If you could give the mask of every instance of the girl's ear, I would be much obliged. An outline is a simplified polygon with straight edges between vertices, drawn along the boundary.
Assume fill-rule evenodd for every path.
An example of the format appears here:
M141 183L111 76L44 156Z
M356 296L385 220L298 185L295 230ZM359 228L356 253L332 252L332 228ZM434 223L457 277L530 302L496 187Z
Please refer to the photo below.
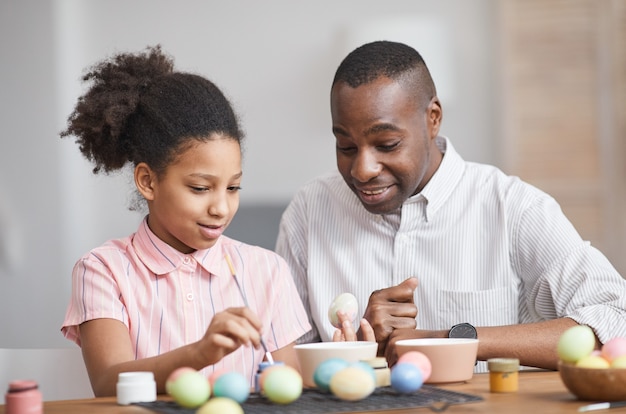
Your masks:
M151 201L154 199L154 185L156 181L156 175L147 164L142 162L137 165L134 170L134 179L136 186L138 190L146 200Z
M436 95L431 101L428 106L427 111L427 115L428 129L431 139L436 138L439 134L443 114L441 105Z

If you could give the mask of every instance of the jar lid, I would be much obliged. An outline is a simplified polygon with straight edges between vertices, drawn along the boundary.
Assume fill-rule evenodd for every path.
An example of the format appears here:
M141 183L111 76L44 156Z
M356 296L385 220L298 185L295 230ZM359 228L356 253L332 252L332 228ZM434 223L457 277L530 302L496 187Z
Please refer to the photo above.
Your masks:
M388 366L386 358L382 357L375 357L375 358L364 360L361 361L364 362L369 365L374 369L387 368Z
M515 358L493 358L488 360L488 368L490 371L501 372L510 372L519 370L519 359Z
M38 383L33 380L17 380L9 382L8 393L16 393L39 389L38 388Z

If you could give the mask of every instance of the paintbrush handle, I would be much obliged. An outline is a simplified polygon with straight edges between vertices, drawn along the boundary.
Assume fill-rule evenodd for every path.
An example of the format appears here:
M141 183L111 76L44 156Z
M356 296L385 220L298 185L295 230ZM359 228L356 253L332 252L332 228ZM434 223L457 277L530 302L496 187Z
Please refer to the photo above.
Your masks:
M269 362L272 364L274 364L274 362L273 358L271 354L268 350L268 348L262 336L261 338L261 344L264 349L265 353L265 356L268 362Z
M591 404L586 406L580 407L578 411L581 412L586 412L590 411L603 410L613 408L623 407L626 406L626 401L618 401L614 402L607 402Z
M249 308L248 302L246 297L241 286L238 281L234 267L228 254L226 254L225 259L229 267L231 274L234 279L240 294L244 302L245 306ZM263 348L265 352L265 356L268 361L272 364L274 363L273 357L269 351L267 346L262 336L261 335L260 341Z

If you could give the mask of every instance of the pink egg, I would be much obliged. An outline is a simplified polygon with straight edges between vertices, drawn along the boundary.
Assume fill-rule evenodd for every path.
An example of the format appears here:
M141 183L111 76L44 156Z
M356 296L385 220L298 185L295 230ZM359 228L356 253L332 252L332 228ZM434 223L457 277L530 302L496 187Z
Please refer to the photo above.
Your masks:
M190 367L180 367L171 372L167 379L169 381L174 381L183 374L189 372L196 372L196 370Z
M622 337L617 337L608 341L602 346L601 353L604 358L609 361L609 362L618 357L626 354L626 338Z
M431 374L432 370L432 366L430 361L428 357L424 354L418 351L409 351L399 356L397 363L410 363L418 367L422 373L423 381L427 381Z

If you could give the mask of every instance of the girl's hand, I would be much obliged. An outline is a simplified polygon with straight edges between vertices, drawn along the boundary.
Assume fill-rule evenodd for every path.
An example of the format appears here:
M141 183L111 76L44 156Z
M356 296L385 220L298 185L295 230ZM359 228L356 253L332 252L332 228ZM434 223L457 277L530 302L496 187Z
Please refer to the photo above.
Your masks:
M260 346L261 331L262 325L257 316L247 307L239 307L237 308L229 308L216 314L212 320L203 338L198 342L200 355L206 366L214 364L241 346L252 346L256 348Z
M376 342L374 330L366 319L361 319L359 333L355 332L352 322L344 312L339 311L336 313L341 324L341 329L334 330L333 339L334 342L345 341L355 341L359 340Z

